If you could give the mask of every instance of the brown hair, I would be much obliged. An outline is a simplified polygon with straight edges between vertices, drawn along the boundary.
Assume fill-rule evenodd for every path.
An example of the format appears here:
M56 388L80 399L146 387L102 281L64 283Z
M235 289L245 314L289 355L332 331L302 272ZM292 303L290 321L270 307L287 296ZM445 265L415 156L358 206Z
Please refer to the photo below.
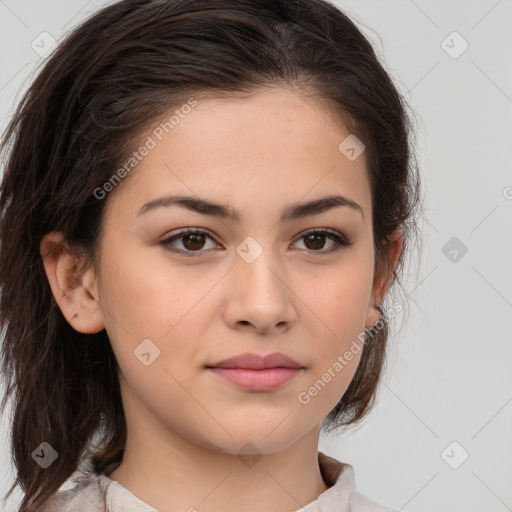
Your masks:
M98 199L93 192L107 181L137 145L137 137L166 112L184 103L192 95L249 93L260 87L283 85L293 87L328 106L331 113L365 144L365 156L371 185L376 273L390 268L387 253L388 236L400 225L404 233L404 249L396 266L401 268L416 226L414 214L419 202L419 176L410 137L412 130L406 104L366 38L347 16L325 0L124 0L105 7L72 31L56 49L23 97L3 135L0 151L9 151L0 192L0 284L1 288L0 325L4 333L2 349L2 374L8 387L1 408L13 397L11 449L18 476L7 497L19 483L25 494L19 512L35 512L69 477L89 455L95 472L110 474L122 461L127 432L117 373L117 362L104 329L95 335L76 332L64 318L51 292L38 247L42 236L51 231L62 231L77 255L83 250L94 266L106 200ZM363 418L372 407L384 362L389 326L384 319L383 328L366 335L359 366L345 394L327 417L326 426L339 427L351 425ZM57 450L59 456L46 470L36 464L31 454L44 440ZM91 443L98 432L102 434L100 446L91 451Z

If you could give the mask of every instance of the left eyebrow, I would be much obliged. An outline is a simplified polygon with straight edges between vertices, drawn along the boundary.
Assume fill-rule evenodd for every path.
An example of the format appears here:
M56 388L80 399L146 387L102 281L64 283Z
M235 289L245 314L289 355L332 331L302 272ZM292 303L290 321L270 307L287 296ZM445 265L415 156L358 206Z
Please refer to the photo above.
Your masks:
M146 203L139 209L137 216L142 215L153 210L160 207L179 206L198 213L239 222L241 221L242 215L240 211L229 206L221 204L208 200L192 196L178 195L170 195L157 198ZM364 212L360 205L354 201L340 195L331 195L325 197L302 203L292 205L285 208L280 218L280 222L292 220L322 213L333 208L342 207L348 207L359 212L364 221Z

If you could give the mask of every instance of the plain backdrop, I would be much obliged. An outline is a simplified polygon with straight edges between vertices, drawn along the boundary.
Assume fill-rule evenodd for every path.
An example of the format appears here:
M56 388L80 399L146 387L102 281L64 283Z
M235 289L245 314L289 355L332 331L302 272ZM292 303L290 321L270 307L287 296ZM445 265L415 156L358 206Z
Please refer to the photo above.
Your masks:
M335 3L353 18L371 40L384 63L416 113L417 147L425 198L422 254L410 261L410 272L404 281L407 315L395 322L385 376L374 411L360 428L342 435L321 436L320 449L354 466L358 489L379 503L407 512L500 512L512 509L512 347L509 323L512 319L512 0L340 0ZM0 0L0 126L2 130L43 58L32 47L46 32L56 40L107 2L96 0ZM3 497L14 477L8 446L8 427L5 413L0 430L0 492ZM6 509L14 512L18 493Z

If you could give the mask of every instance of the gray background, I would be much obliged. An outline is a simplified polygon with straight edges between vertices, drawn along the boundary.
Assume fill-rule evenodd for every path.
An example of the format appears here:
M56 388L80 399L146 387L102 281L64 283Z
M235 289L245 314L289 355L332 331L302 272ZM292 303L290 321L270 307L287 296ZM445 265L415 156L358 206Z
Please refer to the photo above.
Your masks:
M319 449L355 466L356 486L375 501L407 512L499 512L512 510L512 346L508 323L512 320L512 230L510 226L512 217L512 0L435 0L345 0L337 2L360 26L373 43L397 83L417 113L417 146L425 192L425 214L422 222L423 248L420 259L411 259L409 279L404 281L408 299L407 316L395 323L386 374L375 409L362 427L343 436L322 436ZM79 0L0 0L1 71L0 76L0 128L4 128L13 108L44 59L30 47L46 31L58 41L62 35L107 2ZM0 429L0 491L3 495L14 477L8 450L6 413ZM10 510L14 510L16 500L11 500Z

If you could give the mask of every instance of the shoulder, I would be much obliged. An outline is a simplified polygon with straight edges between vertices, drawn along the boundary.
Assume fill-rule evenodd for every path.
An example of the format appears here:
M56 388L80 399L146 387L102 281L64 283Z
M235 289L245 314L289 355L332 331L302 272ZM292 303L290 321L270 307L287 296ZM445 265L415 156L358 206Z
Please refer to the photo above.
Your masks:
M71 487L64 490L57 491L39 510L39 512L62 512L66 511L81 512L103 512L107 511L105 498L106 494L105 482L101 475L92 474L74 478L70 482Z

